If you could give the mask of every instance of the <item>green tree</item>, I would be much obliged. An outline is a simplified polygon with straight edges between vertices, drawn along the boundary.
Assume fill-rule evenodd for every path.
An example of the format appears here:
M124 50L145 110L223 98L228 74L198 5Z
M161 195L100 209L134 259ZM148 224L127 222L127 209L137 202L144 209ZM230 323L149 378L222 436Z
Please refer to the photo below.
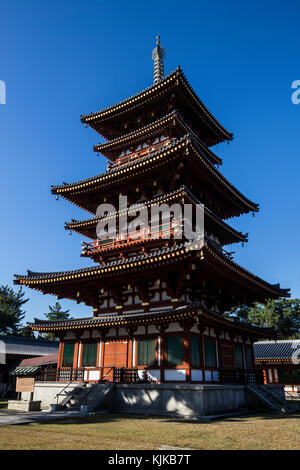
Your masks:
M279 339L295 339L300 338L300 299L279 299L277 300L269 299L265 305L259 303L255 303L254 306L250 307L246 305L241 305L232 309L224 314L229 318L234 319L256 326L267 328L273 328L276 332Z
M49 312L45 314L46 318L51 321L58 320L68 319L69 317L69 310L63 311L62 308L61 304L58 302L56 302L54 306L50 306L49 304Z
M49 305L49 312L44 314L48 320L54 321L68 319L70 318L69 314L69 310L67 310L63 311L62 308L61 304L58 302L56 302L53 307ZM43 335L43 338L54 340L56 337L52 334L48 333L50 334L47 334Z
M25 326L21 329L20 334L21 336L26 337L35 338L34 332L27 326Z
M2 285L0 288L0 334L16 335L20 335L22 332L22 325L21 323L26 313L22 310L22 306L30 299L24 299L25 292L20 291L16 292L11 288L7 286Z

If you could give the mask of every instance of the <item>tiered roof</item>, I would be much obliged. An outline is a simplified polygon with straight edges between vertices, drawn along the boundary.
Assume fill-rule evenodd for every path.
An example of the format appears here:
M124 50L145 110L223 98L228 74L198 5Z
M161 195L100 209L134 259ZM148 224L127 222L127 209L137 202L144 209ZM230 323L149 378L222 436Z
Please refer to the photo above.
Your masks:
M58 332L67 328L73 330L93 328L125 327L129 325L137 327L141 325L151 324L154 320L156 324L167 325L169 322L180 321L193 318L199 322L207 320L218 326L222 326L228 330L235 332L238 326L240 333L257 335L259 337L268 337L275 336L275 332L269 328L259 328L239 322L228 319L219 314L210 311L205 306L198 302L189 306L168 309L156 312L129 314L125 313L121 315L116 314L108 315L101 315L97 317L84 318L68 320L52 321L48 321L36 319L34 323L28 324L32 329L44 332Z
M165 167L172 162L180 158L187 160L189 176L195 185L199 183L199 179L210 185L217 197L224 202L224 213L221 218L227 218L251 212L258 212L258 205L247 198L220 173L214 166L201 149L192 135L189 134L176 140L167 147L154 152L135 161L122 166L121 168L115 167L100 175L73 183L52 187L52 194L60 195L74 204L90 212L95 214L102 197L115 186L120 187L121 184L130 184L146 175L151 175L151 171L156 171L160 167ZM91 201L88 197L90 193L94 194ZM194 192L198 189L195 187ZM97 198L93 197L98 194Z
M223 162L208 147L224 141L232 140L233 136L224 128L204 105L191 87L179 66L174 72L143 91L111 107L81 117L81 121L110 141L93 148L115 163L122 153L166 134L168 138L160 149L151 146L148 153L128 163L115 164L102 174L76 182L52 187L52 194L59 195L94 215L100 203L124 193L131 187L137 190L142 181L152 184L153 178L162 178L162 189L166 182L170 186L167 194L154 198L144 203L149 208L153 203L172 201L181 198L197 203L205 203L205 221L219 237L221 245L247 240L247 236L233 229L221 219L258 211L258 205L245 196L220 173L216 166ZM179 272L191 269L195 269L194 284L205 281L205 274L217 284L225 286L224 305L243 299L262 301L288 295L288 291L277 285L270 284L238 265L222 247L207 237L203 241L166 244L138 253L122 253L118 258L101 260L102 264L77 270L47 273L28 272L27 276L16 275L15 284L28 286L44 293L85 303L94 307L99 304L99 290L102 285L123 284L124 276L131 275L134 280L139 276L147 281L154 272L166 272L172 268ZM127 321L151 321L154 315L158 318L194 315L193 305L186 305L184 310L138 314L133 318L124 312L121 318L111 315L111 323ZM66 224L66 228L95 239L95 230L99 217L78 222L73 221ZM94 319L67 321L76 328L85 325L107 324L109 317L101 315ZM55 329L56 325L37 321L36 329ZM202 305L199 311L201 315L215 316ZM57 329L65 327L62 321L57 325ZM227 320L218 315L218 322ZM151 194L155 194L152 187Z
M248 242L248 234L244 234L236 230L230 226L206 207L204 207L205 225L208 229L213 227L215 232L219 237L221 244L224 245L240 242ZM149 201L142 203L146 208L151 208L151 205L167 203L172 204L183 199L185 203L200 204L200 200L195 197L187 187L183 185L182 187L169 193L161 195ZM91 239L96 239L96 227L101 218L102 217L95 217L86 220L66 222L65 227L66 230L72 230ZM132 205L128 211L128 217L141 204L139 203ZM127 211L123 210L114 214L112 212L111 217L117 217ZM110 215L108 214L105 219L109 219Z
M189 134L191 134L208 159L215 164L220 165L223 161L210 149L209 149L191 129L177 110L173 110L173 111L159 119L149 124L134 131L116 138L104 143L100 144L94 146L94 151L102 154L111 161L115 161L124 148L129 148L140 144L151 138L161 135L167 131L172 134L175 134L180 137Z
M128 273L146 271L150 269L155 270L163 266L179 262L185 259L196 260L202 267L207 266L214 273L221 273L224 278L232 279L253 295L259 300L264 301L269 298L275 298L288 295L288 290L281 289L279 285L270 284L250 272L236 263L212 242L208 240L204 242L185 242L169 247L164 247L158 250L129 258L106 262L102 265L76 270L59 272L41 273L29 271L27 275L16 275L15 284L25 285L45 293L63 297L77 301L80 293L80 299L89 305L91 291L81 294L79 286L87 283L91 285L93 281L97 281L95 288L99 289L101 279L124 277Z
M153 108L158 109L165 114L169 105L176 98L176 106L183 116L187 112L190 122L190 126L205 143L208 146L214 145L221 142L232 140L233 135L223 127L206 107L194 91L179 66L176 70L167 76L160 82L151 86L131 97L114 105L97 112L90 113L81 117L81 121L95 130L106 139L113 139L141 127L141 122L142 118L146 120L147 108L149 111L149 116L147 124L153 120ZM128 128L128 123L133 115L135 121L131 123L132 129ZM141 113L140 121L136 118Z

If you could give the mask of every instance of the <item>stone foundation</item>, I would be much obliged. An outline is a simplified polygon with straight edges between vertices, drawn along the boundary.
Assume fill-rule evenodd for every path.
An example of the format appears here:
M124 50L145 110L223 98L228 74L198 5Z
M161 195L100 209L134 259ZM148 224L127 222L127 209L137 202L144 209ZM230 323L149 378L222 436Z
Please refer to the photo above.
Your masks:
M206 416L244 410L250 408L254 404L244 386L226 385L161 384L137 385L132 385L118 384L115 389L114 406L114 411L158 415L175 415L187 417Z
M210 385L188 384L116 384L112 395L109 400L105 400L101 408L116 412L120 412L157 415L175 415L188 417L205 416L232 412L254 408L255 404L255 400L243 385ZM41 401L42 409L49 409L51 404L56 404L57 402L55 395L61 391L65 386L62 382L42 382L35 384L33 399L37 401ZM66 390L71 391L77 385L71 384ZM100 394L104 386L100 384L97 386ZM63 400L61 396L58 401Z
M16 400L9 400L8 403L8 409L11 410L27 412L30 411L40 411L41 409L41 401L36 401Z

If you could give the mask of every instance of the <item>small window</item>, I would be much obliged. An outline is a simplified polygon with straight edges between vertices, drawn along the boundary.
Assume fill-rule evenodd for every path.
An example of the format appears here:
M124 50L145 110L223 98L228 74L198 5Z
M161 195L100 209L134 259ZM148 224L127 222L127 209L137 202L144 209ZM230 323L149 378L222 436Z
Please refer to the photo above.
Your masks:
M242 345L238 344L235 344L234 348L235 354L235 364L236 368L243 369L244 367L243 353L243 349Z
M191 360L191 365L196 366L200 366L200 340L198 336L193 335L190 339Z
M211 339L205 339L205 363L206 367L216 367L216 350L215 341Z
M155 364L155 339L144 339L138 341L138 365L141 366L150 366L154 364Z
M93 367L91 366L96 366L97 356L97 343L95 342L92 342L88 343L84 343L83 346L82 362L82 366L88 366Z
M167 363L170 365L181 365L183 361L183 341L181 336L171 336L167 337Z
M253 368L252 350L250 346L246 346L245 348L245 352L246 360L247 369L252 370Z
M72 367L73 365L74 355L75 343L64 343L63 352L63 357L62 366L65 367Z

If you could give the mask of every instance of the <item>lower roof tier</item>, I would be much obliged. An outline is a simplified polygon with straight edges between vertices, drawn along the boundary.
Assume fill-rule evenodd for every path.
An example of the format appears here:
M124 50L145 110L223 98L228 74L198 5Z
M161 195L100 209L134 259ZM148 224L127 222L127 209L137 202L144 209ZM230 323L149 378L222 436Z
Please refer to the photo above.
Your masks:
M130 282L148 283L163 275L173 287L175 299L180 289L189 288L195 292L202 288L203 295L218 298L222 297L221 311L238 305L242 303L264 302L269 298L277 298L289 295L288 289L281 289L279 285L272 285L247 270L236 263L209 241L183 243L134 257L105 263L105 264L72 271L46 273L28 272L27 276L15 275L15 284L27 286L45 293L77 301L98 308L99 300L99 292L101 288L114 289L119 285L122 293L122 284L126 285Z
M153 313L133 314L117 314L105 315L97 317L72 319L56 321L48 321L37 319L32 323L28 323L29 327L33 330L43 333L50 332L59 336L66 331L80 331L93 328L98 329L104 338L109 328L115 327L120 328L125 327L129 334L133 334L140 325L156 325L162 334L171 322L180 322L186 327L192 328L195 324L202 333L207 325L212 326L220 330L222 328L234 334L238 334L250 336L254 339L259 338L275 338L275 331L270 328L262 328L253 326L249 324L231 320L211 311L199 303L194 303L183 307L173 308Z

